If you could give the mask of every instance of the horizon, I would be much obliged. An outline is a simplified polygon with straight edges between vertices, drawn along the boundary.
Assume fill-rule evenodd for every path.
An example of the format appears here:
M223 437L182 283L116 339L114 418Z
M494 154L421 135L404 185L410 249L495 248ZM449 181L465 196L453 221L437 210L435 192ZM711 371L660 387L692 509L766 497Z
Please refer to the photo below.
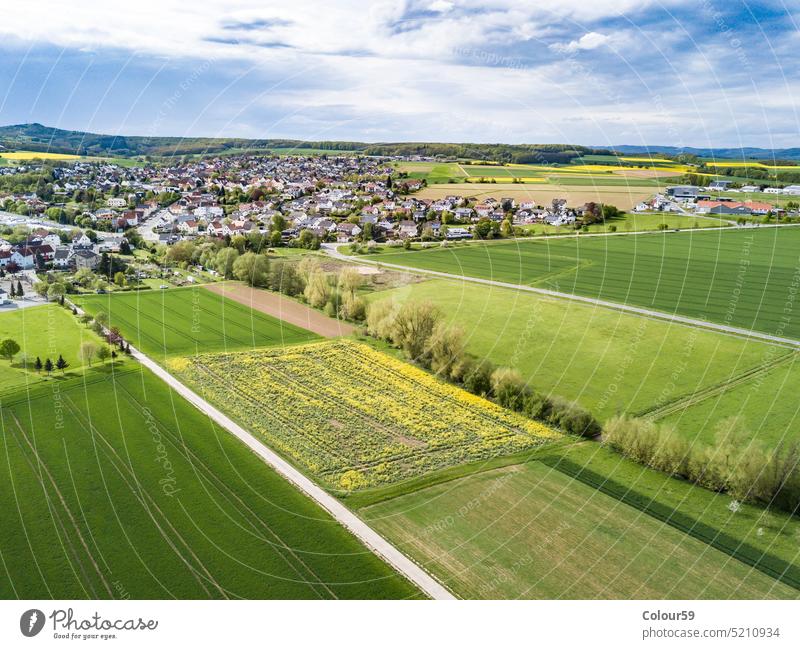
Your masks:
M278 2L207 3L187 9L172 0L145 3L136 13L118 3L66 5L38 0L17 8L1 24L3 62L0 77L7 90L0 102L0 124L40 123L67 130L146 137L226 137L315 141L572 144L602 148L617 146L671 146L679 148L788 148L796 146L800 122L795 105L797 16L777 2L738 3L669 1L580 3L576 0L558 3L558 10L513 0L476 3L444 0L372 2L367 9L355 2L330 4L304 0L290 9Z

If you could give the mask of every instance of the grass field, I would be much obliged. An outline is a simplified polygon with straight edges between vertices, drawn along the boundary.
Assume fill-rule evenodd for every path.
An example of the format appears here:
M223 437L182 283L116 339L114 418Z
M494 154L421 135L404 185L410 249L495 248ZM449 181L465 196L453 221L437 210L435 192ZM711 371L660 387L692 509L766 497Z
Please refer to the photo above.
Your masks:
M680 529L639 508L552 467L560 452L556 448L547 462L535 461L480 473L404 495L361 509L361 515L429 569L457 594L470 598L635 599L685 598L722 599L798 598L800 591L747 564L742 545L737 546L743 560L733 559L730 553ZM719 495L694 488L705 507L705 526L719 525L717 538L723 531L738 533L741 539L756 538L763 552L752 554L764 563L764 550L790 553L799 528L797 521L761 513L754 508L744 508L737 520ZM616 468L617 457L592 443L582 443L568 457L594 467L601 463L609 476L638 469L639 476L627 476L629 497L645 479L654 485L661 475L634 465ZM672 484L657 494L671 506L673 490L680 491L680 482L667 478ZM684 505L688 512L699 503L696 499ZM768 527L771 522L782 526L778 530Z
M346 491L392 483L447 466L522 451L561 437L557 432L439 380L416 367L352 341L344 340L293 347L285 351L204 355L170 361L169 368L198 388L201 393L275 448L332 487Z
M417 596L416 591L319 508L274 472L230 434L219 429L149 373L132 363L130 368L114 375L97 371L88 382L77 379L60 384L58 392L45 385L4 402L0 417L3 444L0 448L0 502L4 515L0 533L0 595L3 599L150 598L403 598Z
M578 401L602 420L616 413L643 411L730 381L744 372L790 355L789 350L766 344L588 305L511 290L446 280L431 280L370 296L371 301L393 298L399 301L410 299L430 301L439 306L451 322L464 330L468 350L499 365L514 366L536 389Z
M7 311L0 309L0 340L7 338L15 339L22 350L11 365L5 360L0 360L0 396L24 386L37 383L45 380L45 372L37 373L31 367L37 356L44 362L49 357L54 363L60 353L70 365L66 374L74 374L80 371L83 365L78 355L81 342L89 341L99 343L99 338L88 329L80 325L70 312L55 304L49 304L40 306ZM31 365L26 371L22 366L23 355L27 356ZM61 372L56 371L52 377L61 379Z
M696 217L663 212L659 213L648 213L626 212L619 217L588 226L588 233L602 233L614 231L619 232L656 231L666 226L667 229L688 229L721 227L729 224L719 219ZM531 224L520 226L536 235L576 234L573 226L554 226L542 224Z
M86 296L74 300L92 315L104 310L109 316L110 325L119 327L124 337L143 352L159 357L194 354L202 352L236 350L275 345L287 345L316 339L317 335L199 287Z
M376 256L382 261L447 272L535 286L673 313L782 336L800 338L800 315L795 314L794 295L800 282L799 261L800 227L685 232L636 236L550 239L483 244L415 251L385 251Z

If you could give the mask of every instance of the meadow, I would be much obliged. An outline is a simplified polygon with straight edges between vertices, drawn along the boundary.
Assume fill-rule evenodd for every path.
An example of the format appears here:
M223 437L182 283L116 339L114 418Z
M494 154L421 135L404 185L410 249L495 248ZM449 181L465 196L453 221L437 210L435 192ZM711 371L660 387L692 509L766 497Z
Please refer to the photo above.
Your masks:
M414 589L323 511L272 470L225 430L220 429L138 364L126 360L123 366L53 385L43 385L4 400L0 418L3 441L0 450L0 506L5 513L0 531L0 597L30 599L309 598L405 598L419 596Z
M385 299L431 301L445 313L450 324L463 328L468 351L495 364L516 367L534 389L578 401L602 421L614 414L645 411L730 381L744 373L791 355L790 350L759 342L589 305L509 289L471 284L454 280L432 280L370 295L370 302ZM687 426L686 435L693 433Z
M539 287L677 314L791 338L800 338L800 317L793 317L798 279L800 229L792 227L731 229L627 236L578 237L466 245L417 251L383 251L374 258L390 263Z
M144 353L160 357L252 348L276 345L288 345L317 339L316 335L299 327L292 325L200 287L92 295L76 297L74 301L92 315L102 311L109 315L109 326L117 326L125 338Z
M10 338L18 343L21 350L10 365L6 359L0 360L0 396L26 385L30 385L46 380L46 372L37 373L32 366L37 356L44 362L49 357L54 363L60 353L70 365L66 374L71 375L81 371L84 365L79 356L79 349L82 342L92 342L99 343L100 339L88 329L80 325L70 312L54 303L45 305L12 310L0 309L0 340ZM57 370L51 380L60 379L62 373ZM28 367L23 368L23 359L27 359Z
M798 520L743 506L735 516L726 497L690 487L688 491L680 482L625 461L593 443L584 442L571 447L544 449L527 463L482 472L429 487L360 509L360 514L463 598L596 599L755 599L800 597L797 580L798 566L789 567L781 555L795 562L796 550L793 539L800 529ZM583 475L578 478L557 467L570 460L578 471L583 467L604 470L599 479L614 485L613 479L625 475L622 490L600 489ZM703 517L692 527L694 508L702 508ZM784 583L774 578L781 570ZM730 540L730 547L723 546L722 539Z
M202 395L226 411L273 447L332 488L347 492L397 482L443 467L524 451L561 437L560 433L433 377L423 370L354 341L342 340L291 347L284 350L223 354L204 354L188 359L172 359L167 367L199 390Z

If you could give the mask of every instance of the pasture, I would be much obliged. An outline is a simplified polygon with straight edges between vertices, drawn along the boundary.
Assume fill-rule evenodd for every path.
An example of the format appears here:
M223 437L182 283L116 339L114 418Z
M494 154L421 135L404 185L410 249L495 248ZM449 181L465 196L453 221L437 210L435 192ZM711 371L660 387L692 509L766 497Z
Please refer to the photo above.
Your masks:
M102 311L108 314L110 326L117 326L125 338L145 353L158 357L195 354L202 352L235 350L277 345L288 345L317 339L316 335L297 326L283 322L260 311L197 286L189 288L117 293L76 297L75 302L92 315Z
M74 379L60 384L57 394L46 384L4 400L0 420L3 442L0 448L0 503L5 516L0 531L0 597L30 599L228 599L409 598L419 593L306 497L268 467L234 437L220 429L143 368L135 364L124 371L95 371L88 380Z
M357 342L341 340L294 347L285 350L203 355L168 361L168 368L194 386L211 401L279 451L332 488L346 492L393 483L451 465L482 460L531 449L562 436L554 430L439 380L418 368Z
M613 414L648 410L683 397L697 394L775 359L790 355L789 350L762 343L584 304L519 291L450 280L432 280L370 295L370 302L385 299L431 301L445 313L450 323L463 328L468 352L497 364L516 367L535 390L577 401L602 421Z
M80 325L70 312L54 303L45 305L13 310L0 310L0 340L8 338L15 339L22 349L11 364L6 360L0 360L0 394L5 394L23 386L45 381L46 375L44 371L37 373L32 366L37 356L44 362L49 357L54 363L60 353L69 364L67 375L71 375L81 370L84 364L79 357L79 349L82 342L92 342L99 343L100 339L88 329ZM55 371L52 380L60 379L63 374L59 371ZM23 367L23 360L26 361L27 368Z
M733 557L730 553L657 518L554 467L562 450L553 448L548 459L487 471L433 486L360 509L361 515L463 598L588 599L743 599L798 598L800 591ZM695 488L707 511L704 526L721 525L717 532L737 532L741 539L753 537L763 551L752 556L765 563L763 550L791 553L792 539L799 529L797 521L778 516L774 521L785 526L765 533L780 546L762 540L755 531L769 525L756 508L742 509L742 518L735 519L721 496ZM591 443L581 443L570 457L591 463L588 453L599 454L613 477L615 456ZM635 493L642 479L628 475L627 496ZM672 484L660 484L667 490L655 496L669 501L674 491ZM650 474L646 477L657 481L660 475L635 465L624 468ZM745 559L742 544L731 546Z
M769 228L762 227L731 230L712 230L630 236L578 237L473 244L416 251L383 251L375 257L385 262L544 288L672 313L791 338L800 338L800 305L795 304L800 258L800 229L793 227Z

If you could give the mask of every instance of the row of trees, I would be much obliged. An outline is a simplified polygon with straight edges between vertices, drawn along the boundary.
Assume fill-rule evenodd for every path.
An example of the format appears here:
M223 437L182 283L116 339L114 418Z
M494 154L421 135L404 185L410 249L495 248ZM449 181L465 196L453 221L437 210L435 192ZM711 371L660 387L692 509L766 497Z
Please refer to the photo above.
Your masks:
M781 445L771 452L754 445L752 432L747 429L740 418L734 417L723 420L716 426L714 446L693 443L680 434L670 424L659 424L650 420L626 416L616 416L606 423L603 434L603 442L633 460L671 475L684 478L704 487L729 494L740 501L757 502L795 513L800 507L800 444L796 441L789 445Z
M600 433L600 425L589 412L574 403L558 397L549 397L533 390L516 369L505 367L496 367L486 359L478 360L466 352L463 331L459 327L448 325L442 312L430 302L410 301L400 304L388 299L370 305L366 320L368 334L398 345L410 359L442 377L458 384L474 394L494 399L502 406L558 427L572 434L592 437Z

